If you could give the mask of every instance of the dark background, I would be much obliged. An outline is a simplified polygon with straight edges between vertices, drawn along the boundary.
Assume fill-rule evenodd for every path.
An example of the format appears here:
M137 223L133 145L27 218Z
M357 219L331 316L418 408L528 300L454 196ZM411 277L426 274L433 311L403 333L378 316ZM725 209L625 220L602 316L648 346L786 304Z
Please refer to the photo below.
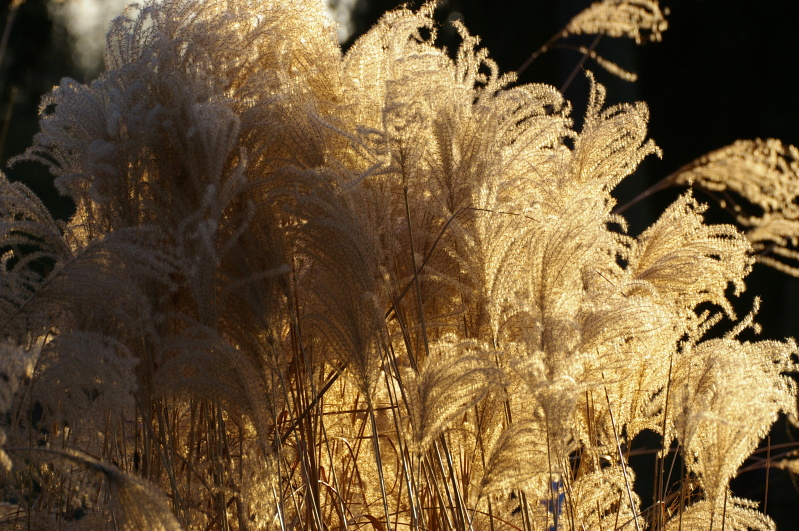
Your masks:
M662 160L651 157L617 189L620 204L694 158L743 138L779 138L790 144L799 145L799 103L794 76L799 55L796 22L799 18L799 3L791 0L661 0L661 5L670 11L663 41L637 46L625 39L603 38L596 49L602 55L639 74L639 80L633 84L618 80L590 61L585 64L608 89L608 103L645 100L651 110L650 135L664 151ZM98 73L82 71L71 62L68 34L50 21L44 0L27 0L19 10L8 37L8 47L0 65L0 119L3 123L0 164L11 178L26 180L59 217L69 216L70 204L57 196L45 169L25 162L7 170L6 161L26 148L38 127L36 117L39 98L66 75L88 83ZM445 21L450 18L461 18L471 33L479 36L502 71L514 70L575 15L590 4L589 0L450 0L441 2L437 17L442 22L441 41L451 46L457 44ZM758 265L748 281L749 291L741 299L741 313L746 313L755 292L763 296L760 320L765 338L799 336L799 280ZM799 500L793 479L786 472L771 470L768 511L782 530L799 528ZM572 50L554 49L537 60L520 76L520 82L542 82L561 87L582 58ZM634 235L651 223L676 194L668 191L640 203L625 213ZM383 12L402 3L394 0L362 0L355 14L356 34L367 30ZM737 494L755 500L764 499L765 471L745 473L735 484ZM566 91L578 123L587 99L587 81L579 74ZM794 435L781 420L772 432L773 444L793 441ZM0 29L6 26L9 1L0 2ZM711 207L710 220L725 221L724 215ZM587 45L593 38L573 38L568 42ZM419 1L408 4L418 8Z

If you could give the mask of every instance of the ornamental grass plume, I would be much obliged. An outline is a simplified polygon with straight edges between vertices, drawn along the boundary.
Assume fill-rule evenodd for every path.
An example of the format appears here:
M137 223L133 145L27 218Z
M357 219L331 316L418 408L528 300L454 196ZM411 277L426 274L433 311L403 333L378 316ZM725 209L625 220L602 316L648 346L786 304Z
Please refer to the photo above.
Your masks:
M435 4L389 12L344 54L317 1L153 0L129 8L110 26L103 74L87 86L66 78L41 103L41 131L23 158L46 164L77 211L64 224L54 219L23 184L0 180L1 293L3 448L3 495L19 507L0 527L77 528L84 524L127 529L501 529L772 529L774 524L749 501L733 496L728 484L780 413L796 414L796 344L791 340L742 340L758 309L739 320L732 305L766 240L781 246L796 236L753 237L729 225L709 225L690 191L678 198L643 234L630 234L610 192L646 157L660 152L647 135L648 108L642 103L605 106L605 89L589 74L588 106L581 129L574 128L570 105L556 88L541 84L514 85L462 25L454 24L463 41L454 56L436 45ZM666 21L654 0L600 2L573 20L566 32L658 39ZM643 508L629 457L634 437L646 429L662 437L655 505ZM744 173L726 176L712 155L679 181L748 192ZM748 196L772 212L788 200L762 184ZM766 163L763 182L775 182L779 164ZM663 474L680 452L685 470Z

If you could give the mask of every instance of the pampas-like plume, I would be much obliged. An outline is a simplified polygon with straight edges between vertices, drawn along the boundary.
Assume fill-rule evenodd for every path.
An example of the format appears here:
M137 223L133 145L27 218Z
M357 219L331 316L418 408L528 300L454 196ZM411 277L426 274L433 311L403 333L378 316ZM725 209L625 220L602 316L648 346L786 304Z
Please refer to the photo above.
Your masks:
M799 149L775 139L740 140L730 145L712 152L687 165L673 177L676 184L688 184L704 190L717 197L719 203L734 215L737 223L743 228L754 249L757 261L794 276L799 276L799 270L795 264L799 257L796 247L799 243L799 207L796 200L799 195Z
M637 280L643 280L653 287L664 300L679 307L693 310L700 302L711 302L722 307L728 315L734 316L734 311L724 291L732 284L737 294L744 290L743 278L751 271L752 261L749 244L734 227L722 225L705 226L700 215L706 208L701 206L689 195L685 195L667 208L658 221L639 237L630 260L629 269Z
M605 0L595 3L573 18L567 27L570 33L606 34L612 37L626 36L633 39L639 44L646 40L660 40L667 27L667 23L663 13L657 1L651 0Z
M408 410L413 436L413 449L418 453L426 451L434 439L453 421L464 414L494 388L503 384L503 374L487 356L487 350L479 345L464 343L458 344L446 338L432 347L432 352L419 369L418 374L414 371L408 371L403 381L409 406Z
M111 465L97 461L89 456L73 451L38 449L35 453L40 453L49 458L54 458L81 466L105 482L113 514L117 519L117 526L126 531L137 531L143 529L150 529L154 531L181 531L181 526L168 507L168 500L164 494L146 482Z
M488 457L486 471L482 479L481 490L485 495L517 488L529 488L532 484L534 493L545 494L549 479L554 471L550 467L548 462L547 435L544 426L540 423L532 421L518 420L501 434Z
M678 363L674 383L677 392L675 433L685 448L688 468L698 474L709 499L719 501L724 497L728 483L745 459L755 450L760 439L765 436L780 411L795 414L796 402L796 383L783 372L797 370L789 358L797 349L792 340L787 342L763 341L752 343L739 342L729 338L707 340L689 348L685 353L686 359Z

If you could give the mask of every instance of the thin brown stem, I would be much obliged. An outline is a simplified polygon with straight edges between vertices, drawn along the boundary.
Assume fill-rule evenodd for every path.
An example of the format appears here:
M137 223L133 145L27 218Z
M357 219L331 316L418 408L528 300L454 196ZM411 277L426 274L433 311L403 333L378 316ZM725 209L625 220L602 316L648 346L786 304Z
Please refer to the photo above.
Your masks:
M621 214L634 205L658 192L671 187L678 186L677 177L686 172L696 167L700 164L700 160L696 159L682 166L673 172L661 179L627 202L613 209L612 213L617 215Z
M766 472L765 483L764 504L763 513L767 514L768 505L769 485L771 462L771 435L768 435L767 442Z
M543 45L531 54L525 62L521 66L516 69L516 74L519 75L523 72L539 57L550 49L555 42L569 35L567 28L564 28L555 34Z
M637 531L641 531L638 520L638 516L632 494L628 472L619 437L617 427L615 421L607 387L605 385L604 389L608 406L608 411L615 440L623 475L625 480L625 484L627 492L634 524ZM604 381L604 372L602 375Z
M578 63L572 71L564 83L560 88L560 92L565 92L571 84L590 56L592 51L594 50L601 40L603 34L598 34L595 38Z

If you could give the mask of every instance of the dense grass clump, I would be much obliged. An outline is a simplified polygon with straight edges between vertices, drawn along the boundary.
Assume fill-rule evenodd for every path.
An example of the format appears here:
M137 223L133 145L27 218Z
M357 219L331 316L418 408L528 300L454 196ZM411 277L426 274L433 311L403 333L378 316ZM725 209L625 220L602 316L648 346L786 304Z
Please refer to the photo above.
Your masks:
M771 529L773 524L752 502L732 496L729 483L781 413L796 414L796 346L792 340L745 340L758 310L737 317L731 301L745 289L744 279L767 247L771 264L792 270L794 149L772 141L738 144L699 161L663 182L731 191L763 207L762 218L738 218L749 230L705 223L703 206L687 190L642 234L630 234L610 192L646 157L660 152L647 135L648 108L642 103L605 106L605 89L589 75L588 107L577 131L562 93L547 85L513 85L461 25L455 25L463 41L454 58L437 46L432 4L390 12L343 55L332 27L315 1L257 2L249 0L163 0L132 7L112 24L107 43L105 73L88 86L66 78L42 103L41 131L24 157L48 165L59 189L77 208L67 223L57 223L28 188L0 180L0 236L5 254L0 271L0 405L7 414L3 427L4 498L16 507L1 524L10 528L237 529L656 529ZM666 25L655 0L605 0L579 14L559 36L586 33L656 40ZM630 458L636 435L658 434L654 504L642 507ZM745 172L760 176L753 189Z

